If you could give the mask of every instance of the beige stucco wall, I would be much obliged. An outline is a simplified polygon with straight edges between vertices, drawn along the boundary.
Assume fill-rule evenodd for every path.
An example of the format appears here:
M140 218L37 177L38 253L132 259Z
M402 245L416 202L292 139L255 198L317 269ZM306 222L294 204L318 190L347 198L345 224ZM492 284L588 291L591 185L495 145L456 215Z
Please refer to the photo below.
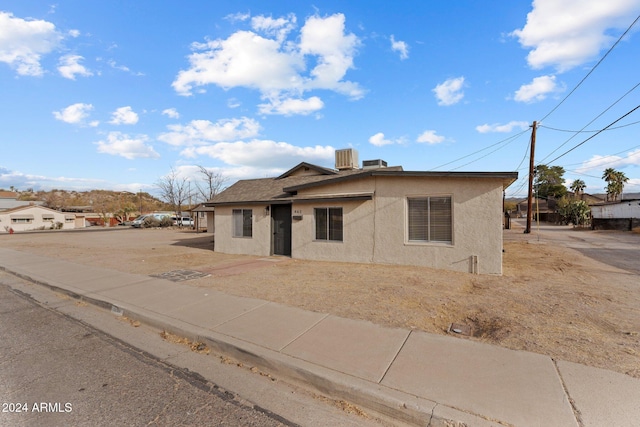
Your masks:
M295 203L292 209L303 212L303 220L293 222L292 256L297 258L414 265L466 272L474 271L473 256L477 258L477 272L481 274L502 274L502 182L497 179L469 179L394 177L375 177L342 184L338 187L327 186L317 187L299 192L299 196L344 193L374 192L376 197L372 201L317 203ZM451 196L453 205L453 244L407 242L407 196L436 196L440 195ZM343 207L344 223L344 242L314 241L313 207Z
M373 256L374 236L372 232L374 224L373 201L353 201L349 202L294 203L292 207L293 216L302 215L302 220L294 220L292 226L292 257L296 258L316 260L357 262L365 263L374 262ZM320 240L315 240L315 222L314 211L315 207L343 207L343 242Z
M263 256L269 256L271 251L271 226L270 215L265 212L265 205L249 205L245 206L225 207L227 206L216 206L214 219L215 223L215 251L233 254L243 254ZM252 237L233 237L232 228L232 209L252 209Z
M435 177L371 177L341 183L333 186L328 185L309 188L298 192L299 197L361 193L375 193L373 200L349 201L335 201L293 202L292 215L303 217L292 221L292 257L302 259L351 262L414 265L464 272L476 272L482 274L502 274L502 181L498 179L470 179ZM407 234L407 196L438 196L452 196L453 214L453 244L409 242ZM271 217L265 211L265 205L241 206L253 209L253 238L232 238L232 207L217 206L215 218L215 250L220 252L266 256L271 255ZM315 241L314 207L343 207L343 242ZM477 267L472 261L477 258Z
M0 233L7 233L10 227L16 232L43 229L52 229L52 226L58 222L62 223L62 229L71 229L76 228L75 220L66 221L67 214L35 206L11 212L0 212ZM33 219L27 223L23 222L13 223L11 219L11 215L32 215ZM48 218L54 217L52 219L43 219L43 215Z

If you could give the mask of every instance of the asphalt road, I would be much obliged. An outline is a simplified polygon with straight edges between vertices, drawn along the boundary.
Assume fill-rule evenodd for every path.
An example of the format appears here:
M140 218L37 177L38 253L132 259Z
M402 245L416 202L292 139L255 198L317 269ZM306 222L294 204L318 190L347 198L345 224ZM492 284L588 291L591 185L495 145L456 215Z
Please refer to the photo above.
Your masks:
M41 305L12 291L0 281L0 405L0 426L142 426L146 425L171 426L179 425L275 426L296 425L283 418L245 403L234 394L223 390L194 373L177 368L88 325Z

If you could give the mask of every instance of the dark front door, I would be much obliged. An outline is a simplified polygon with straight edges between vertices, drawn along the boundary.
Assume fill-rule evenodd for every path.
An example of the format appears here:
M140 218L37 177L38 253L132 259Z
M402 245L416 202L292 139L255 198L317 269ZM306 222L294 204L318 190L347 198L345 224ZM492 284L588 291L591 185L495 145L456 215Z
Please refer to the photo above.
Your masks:
M292 216L291 205L272 205L272 221L273 243L273 254L289 256L291 255L291 232Z

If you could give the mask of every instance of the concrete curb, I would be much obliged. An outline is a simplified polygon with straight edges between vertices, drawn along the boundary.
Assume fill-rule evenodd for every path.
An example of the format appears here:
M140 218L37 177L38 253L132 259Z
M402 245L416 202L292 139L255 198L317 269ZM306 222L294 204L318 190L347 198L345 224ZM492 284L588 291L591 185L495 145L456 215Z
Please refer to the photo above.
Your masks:
M111 312L116 315L122 316L194 341L206 343L213 353L228 356L246 365L254 366L262 371L275 375L283 380L315 391L331 398L350 402L389 420L407 425L437 427L463 427L467 426L494 427L502 425L475 414L444 405L397 390L345 374L266 348L190 324L186 322L139 307L134 307L123 301L111 300L93 293L82 294L44 282L0 266L0 269L22 279Z

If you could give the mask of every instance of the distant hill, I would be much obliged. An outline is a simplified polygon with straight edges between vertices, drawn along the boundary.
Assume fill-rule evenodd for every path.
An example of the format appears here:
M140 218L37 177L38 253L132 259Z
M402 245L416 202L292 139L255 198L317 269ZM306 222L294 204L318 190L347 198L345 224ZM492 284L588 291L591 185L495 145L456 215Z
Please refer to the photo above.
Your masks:
M133 193L125 191L94 190L81 192L55 189L50 191L35 191L29 190L23 191L12 189L15 199L21 201L42 201L46 207L57 210L70 211L116 212L124 212L128 213L139 212L147 212L161 210L170 210L167 204L146 192ZM0 188L0 192L7 191Z

